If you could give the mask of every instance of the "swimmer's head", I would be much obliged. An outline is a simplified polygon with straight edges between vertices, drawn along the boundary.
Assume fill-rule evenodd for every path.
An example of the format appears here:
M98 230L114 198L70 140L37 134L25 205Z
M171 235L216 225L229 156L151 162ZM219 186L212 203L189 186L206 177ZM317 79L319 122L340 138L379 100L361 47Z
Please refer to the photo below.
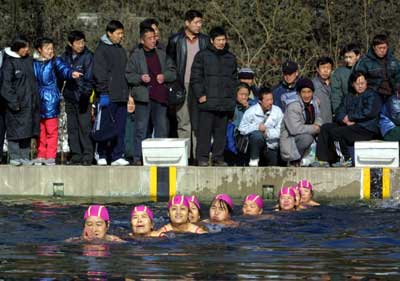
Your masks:
M133 234L142 235L150 234L153 229L153 223L154 217L153 213L149 207L144 205L140 205L133 208L131 212L131 222L132 230Z
M197 197L193 195L192 196L188 196L187 198L189 202L190 207L189 208L189 220L191 223L195 223L200 221L201 215L201 210L199 201Z
M312 183L304 179L300 181L298 185L300 194L301 196L301 203L306 203L310 201L312 199L313 195L313 188Z
M232 212L233 212L233 202L231 198L228 195L224 194L218 194L211 203L209 211L209 214L211 222L222 222L228 220L230 220Z
M242 210L244 215L258 215L262 214L263 210L263 200L259 195L253 194L249 194L251 195L246 196L244 200L243 201L243 205Z
M294 189L291 187L282 187L279 193L279 209L284 211L288 211L295 210L296 206L296 195Z
M189 209L190 207L189 202L185 196L181 195L176 195L169 201L168 208L168 215L172 224L184 224L188 222L189 220Z
M110 219L109 214L105 206L99 205L90 205L85 212L84 217L85 221L83 233L83 239L87 240L100 239L105 239L108 231Z

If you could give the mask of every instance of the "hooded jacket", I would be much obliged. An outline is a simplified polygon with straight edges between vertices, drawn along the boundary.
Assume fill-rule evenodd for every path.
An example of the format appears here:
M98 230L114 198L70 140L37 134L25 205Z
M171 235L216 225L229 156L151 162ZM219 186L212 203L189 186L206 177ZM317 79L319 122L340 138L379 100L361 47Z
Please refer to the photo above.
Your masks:
M7 129L7 138L10 140L19 140L38 136L39 132L39 122L40 118L39 111L39 100L33 66L33 62L31 57L21 57L18 53L14 52L9 48L5 48L3 65L1 70L3 79L0 92L2 97L6 104L5 117L5 121Z
M237 65L235 56L228 51L228 46L227 44L223 50L217 50L211 44L210 46L196 54L192 67L191 72L190 88L197 100L202 96L206 96L206 102L197 104L200 111L229 111L233 112L235 108L235 99L236 97L235 90L238 83L237 72Z
M34 70L38 87L39 94L40 98L40 114L41 118L45 119L50 118L54 118L58 116L60 112L59 103L60 105L60 91L58 87L57 80L57 76L59 79L66 80L72 79L72 74L73 70L59 57L54 58L49 60L45 60L38 55L38 53L34 53Z
M84 75L78 79L71 80L67 80L64 87L63 94L64 98L69 101L74 103L78 103L82 99L86 99L88 100L92 92L94 84L93 77L93 54L90 50L86 48L74 58L71 47L67 46L64 53L61 56L64 62L76 71L78 71Z
M98 95L109 95L110 101L113 102L126 102L128 99L128 85L125 76L125 72L127 61L127 55L123 47L119 44L113 44L106 34L101 37L101 38L94 54L94 60L93 73L95 84L95 88Z

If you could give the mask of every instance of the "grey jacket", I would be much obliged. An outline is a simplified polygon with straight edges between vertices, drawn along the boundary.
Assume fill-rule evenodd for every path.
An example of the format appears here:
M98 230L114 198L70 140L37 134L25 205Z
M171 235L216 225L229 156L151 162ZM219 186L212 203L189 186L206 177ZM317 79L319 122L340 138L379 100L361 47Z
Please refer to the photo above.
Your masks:
M316 97L319 101L319 106L322 120L323 124L332 122L332 116L331 95L331 86L329 86L322 82L321 80L322 79L317 76L312 81L314 85L315 90L314 93L314 97Z
M298 135L307 134L315 136L317 132L316 128L312 125L305 124L306 120L304 103L299 98L289 104L286 109L282 123L281 127L280 142L281 156L284 161L293 161L298 160L302 157L299 152L296 145L295 138ZM314 124L322 126L322 120L321 115L316 98L314 97L313 101L315 112L315 120Z
M127 64L126 71L125 75L129 85L132 89L132 95L135 101L144 102L149 102L149 95L148 86L142 81L141 76L144 74L149 74L149 72L143 48L139 47L141 48L137 48L131 56ZM159 48L156 48L156 53L159 59L161 67L162 75L163 73L166 82L172 82L177 79L176 70L175 66L171 58L167 56L165 51Z

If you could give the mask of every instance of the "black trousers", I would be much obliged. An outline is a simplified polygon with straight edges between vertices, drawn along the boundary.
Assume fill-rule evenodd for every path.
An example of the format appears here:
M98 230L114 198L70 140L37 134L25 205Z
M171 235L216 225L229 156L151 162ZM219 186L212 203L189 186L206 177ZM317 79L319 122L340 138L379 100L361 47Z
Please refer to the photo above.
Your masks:
M67 116L67 123L68 141L70 149L71 155L71 160L76 161L92 161L93 157L93 145L92 141L90 137L91 127L91 117L90 106L89 101L83 100L79 103L74 103L67 100L65 102L65 108Z
M0 105L0 163L3 162L3 149L5 137L6 130L5 119L5 110L2 105L1 107ZM6 161L5 159L4 163ZM1 101L3 102L2 99Z
M213 161L224 161L224 150L226 142L226 131L228 119L228 112L210 111L200 111L198 117L198 121L197 150L196 148L197 160L200 162L208 162L210 149L211 145L211 138L213 138L212 153Z
M349 126L343 126L336 123L325 123L321 128L320 133L318 137L317 148L317 156L319 160L328 162L333 163L338 160L334 143L335 141L339 142L341 151L346 160L350 158L350 155L348 151L348 146L354 146L354 142L359 141L368 141L373 139L377 135L373 132L372 132L357 124Z

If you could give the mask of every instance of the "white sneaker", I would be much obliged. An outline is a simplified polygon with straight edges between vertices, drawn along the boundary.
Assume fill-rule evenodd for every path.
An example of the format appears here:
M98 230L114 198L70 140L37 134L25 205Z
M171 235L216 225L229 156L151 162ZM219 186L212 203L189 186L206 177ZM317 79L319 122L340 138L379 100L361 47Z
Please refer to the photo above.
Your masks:
M249 164L250 167L258 167L259 163L259 159L250 159Z
M56 162L54 158L48 158L50 159L46 159L44 162L44 165L48 166L52 166L56 165Z
M104 158L99 158L97 161L97 165L102 166L106 166L107 164L107 160Z
M119 159L112 162L111 165L114 166L125 166L129 165L129 162L126 160L122 158L119 158Z
M44 163L46 159L42 158L37 158L33 160L32 161L33 165L40 165L44 164Z

